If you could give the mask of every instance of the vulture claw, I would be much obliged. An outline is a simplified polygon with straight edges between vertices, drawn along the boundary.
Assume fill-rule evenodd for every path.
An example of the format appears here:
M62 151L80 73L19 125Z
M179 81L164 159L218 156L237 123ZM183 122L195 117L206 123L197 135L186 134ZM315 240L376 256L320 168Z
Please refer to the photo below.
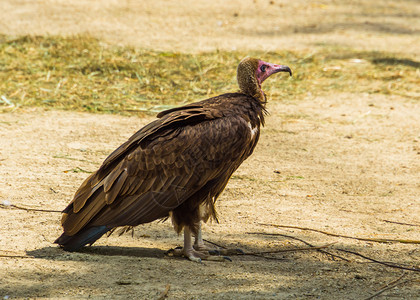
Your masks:
M245 253L242 249L238 248L234 249L236 250L237 254L244 255Z
M198 257L196 257L192 255L188 256L188 259L191 261L199 263L202 263L202 259Z
M175 249L172 248L172 249L167 250L164 254L168 256L176 256L174 255L175 253Z
M223 259L227 260L231 262L232 262L232 259L231 258L227 256L223 256Z

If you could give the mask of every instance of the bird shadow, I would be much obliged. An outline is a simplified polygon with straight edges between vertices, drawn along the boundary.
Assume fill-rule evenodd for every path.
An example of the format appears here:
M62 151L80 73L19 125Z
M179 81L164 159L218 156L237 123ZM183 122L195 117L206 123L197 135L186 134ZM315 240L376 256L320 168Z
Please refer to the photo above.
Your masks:
M119 256L126 257L149 258L161 258L165 257L166 251L156 248L132 247L106 246L93 246L85 247L78 251L73 252L69 252L65 251L58 247L49 246L29 251L26 251L26 254L35 258L39 258L59 260L68 260L77 259L78 256L86 256L85 254L96 256Z
M182 259L182 257L171 255L169 249L165 250L155 248L133 247L107 246L87 246L77 251L71 252L65 251L58 247L48 246L42 248L26 251L26 255L34 258L60 261L69 261L67 260L82 261L95 260L95 256L102 256L136 258L161 258ZM254 261L275 259L276 260L286 260L284 257L280 258L266 257L259 255L244 254L242 250L248 248L244 245L239 245L239 248L231 247L232 253L226 255L229 257L235 257L235 260L246 261ZM234 253L233 249L239 249L238 253ZM215 251L217 249L221 250L223 248L214 247Z
M364 59L370 62L375 65L390 66L402 66L411 67L416 69L420 69L420 62L409 58L401 57L392 57L388 56L376 51L366 51L364 52L355 52L333 53L328 55L327 58L330 59L342 60L351 59L355 57Z
M296 34L326 34L334 32L338 30L351 30L363 32L375 32L391 34L408 35L416 35L420 33L420 30L389 23L372 22L365 21L361 22L346 22L324 23L318 23L307 25L293 26L287 25L279 27L264 29L263 30L259 29L252 31L242 29L238 29L238 33L242 35L275 36L284 36Z
M376 64L391 65L402 65L411 67L416 68L420 68L420 62L415 61L410 59L406 59L390 58L375 58L377 59L372 59L372 63Z

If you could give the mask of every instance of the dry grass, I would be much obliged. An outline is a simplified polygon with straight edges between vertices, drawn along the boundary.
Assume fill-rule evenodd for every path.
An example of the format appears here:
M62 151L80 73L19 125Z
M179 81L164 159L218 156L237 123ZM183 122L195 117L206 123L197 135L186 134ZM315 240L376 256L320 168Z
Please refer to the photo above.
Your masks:
M5 110L36 106L67 110L114 113L155 112L173 106L205 98L213 95L236 90L235 68L239 60L246 56L255 56L274 63L288 64L294 71L294 77L287 80L271 80L264 85L273 100L287 94L289 99L299 99L305 94L318 95L341 92L359 92L387 94L391 93L410 98L418 98L420 94L418 88L420 76L420 63L413 58L392 53L355 51L351 49L325 47L315 52L240 52L217 51L192 54L139 50L131 47L111 46L102 43L97 39L87 36L59 37L55 36L43 37L24 36L18 39L0 35L0 109Z

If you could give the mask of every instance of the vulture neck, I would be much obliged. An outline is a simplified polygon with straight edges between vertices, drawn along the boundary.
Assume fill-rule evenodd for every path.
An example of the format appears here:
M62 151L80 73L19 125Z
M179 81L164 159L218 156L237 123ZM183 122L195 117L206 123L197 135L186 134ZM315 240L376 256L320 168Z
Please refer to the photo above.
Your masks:
M254 82L252 83L245 84L244 86L239 85L240 89L241 92L252 97L260 102L261 104L265 104L266 102L266 97L264 93L261 89L259 85L255 79L255 85Z
M255 75L255 71L258 66L258 61L252 61L248 64L240 64L238 68L237 77L238 84L240 89L240 92L252 97L260 102L264 106L266 102L266 97L261 88L260 84L259 84Z

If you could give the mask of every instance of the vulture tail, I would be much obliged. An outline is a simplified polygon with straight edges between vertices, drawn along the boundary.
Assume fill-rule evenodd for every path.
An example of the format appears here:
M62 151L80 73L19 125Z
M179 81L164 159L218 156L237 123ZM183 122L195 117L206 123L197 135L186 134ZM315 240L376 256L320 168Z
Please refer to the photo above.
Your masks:
M58 244L66 251L70 251L70 252L79 250L82 247L88 244L92 244L104 234L111 229L106 226L94 226L96 227L91 227L80 231L73 236L69 236L64 233L54 242Z

